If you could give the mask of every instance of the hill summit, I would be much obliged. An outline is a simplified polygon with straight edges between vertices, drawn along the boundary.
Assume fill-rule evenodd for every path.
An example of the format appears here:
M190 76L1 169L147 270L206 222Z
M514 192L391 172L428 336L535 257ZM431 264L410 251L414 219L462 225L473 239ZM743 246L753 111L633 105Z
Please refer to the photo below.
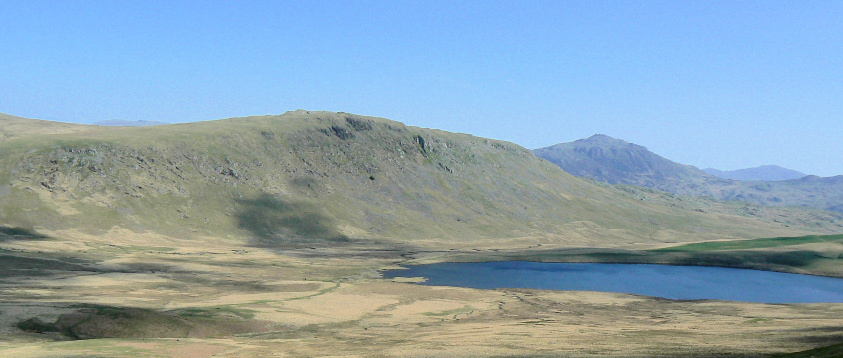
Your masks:
M645 147L601 134L597 134L587 138L534 150L535 154L552 162L567 172L577 176L589 178L612 184L627 184L654 188L670 192L682 192L689 181L698 181L717 180L716 178L694 167L673 162L650 151Z

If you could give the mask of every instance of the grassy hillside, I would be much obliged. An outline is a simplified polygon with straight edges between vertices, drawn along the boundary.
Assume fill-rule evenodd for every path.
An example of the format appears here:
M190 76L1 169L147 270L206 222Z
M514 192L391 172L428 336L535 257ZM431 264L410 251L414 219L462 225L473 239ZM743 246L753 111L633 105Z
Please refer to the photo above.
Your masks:
M603 135L596 135L588 138L534 150L537 156L547 159L571 174L613 184L627 184L647 187L682 195L695 196L707 196L720 200L732 200L772 206L798 206L843 212L843 176L823 178L812 176L789 180L777 181L742 181L719 178L694 167L673 162L654 153L641 146Z
M762 221L719 207L690 211L668 202L648 202L616 188L602 186L569 175L517 145L473 136L405 126L398 122L343 113L298 111L279 115L138 128L109 128L89 126L66 126L32 120L22 127L47 128L28 132L24 130L0 144L0 200L0 221L7 226L43 230L80 229L99 234L115 227L174 235L210 235L218 237L251 238L253 245L271 247L304 243L334 243L351 241L424 243L430 240L456 244L492 238L544 238L556 243L579 245L602 241L614 243L653 243L729 237L779 236L840 230L839 226L795 225ZM819 218L829 224L835 218Z
M12 138L43 134L69 134L81 132L96 131L96 127L78 124L39 120L36 120L9 115L4 113L0 113L0 143Z

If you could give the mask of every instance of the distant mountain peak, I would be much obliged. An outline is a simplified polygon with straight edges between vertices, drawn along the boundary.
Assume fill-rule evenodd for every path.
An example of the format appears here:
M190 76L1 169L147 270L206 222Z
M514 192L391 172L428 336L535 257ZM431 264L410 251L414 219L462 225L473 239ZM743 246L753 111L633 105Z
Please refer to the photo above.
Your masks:
M580 139L574 142L605 142L619 144L631 144L623 140L616 138L603 134L596 134L584 139Z
M695 177L706 179L712 177L696 168L673 162L650 151L645 147L603 134L595 134L588 138L577 140L573 142L561 143L551 146L534 150L535 154L556 164L569 173L577 176L586 177L612 184L627 184L652 187L663 190L669 191L673 188L664 186L678 181L682 178Z
M726 171L710 168L703 169L705 172L718 177L726 179L748 181L780 181L798 179L806 176L806 174L776 165L763 165L758 167L742 169L730 171Z
M775 165L768 165L728 172L712 169L699 170L695 167L674 162L657 155L642 146L597 133L591 137L534 150L534 154L557 165L570 174L612 184L626 184L653 188L663 191L686 195L711 197L720 200L732 200L779 206L803 206L843 212L843 176L824 178L805 174Z

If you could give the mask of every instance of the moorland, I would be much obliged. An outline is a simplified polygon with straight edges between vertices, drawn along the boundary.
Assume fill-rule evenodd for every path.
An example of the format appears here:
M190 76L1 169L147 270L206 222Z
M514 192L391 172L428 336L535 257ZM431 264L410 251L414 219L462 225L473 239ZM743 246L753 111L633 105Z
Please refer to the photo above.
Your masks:
M464 134L407 126L393 120L342 113L297 110L285 114L145 127L109 127L69 124L0 115L0 341L0 356L42 357L455 356L611 356L756 357L818 349L831 353L842 340L843 305L831 303L777 305L723 301L676 301L624 294L513 289L485 290L426 286L382 278L380 271L403 265L444 261L521 260L573 262L634 262L731 266L843 277L843 213L814 208L778 206L676 194L638 186L609 184L574 176L516 144Z

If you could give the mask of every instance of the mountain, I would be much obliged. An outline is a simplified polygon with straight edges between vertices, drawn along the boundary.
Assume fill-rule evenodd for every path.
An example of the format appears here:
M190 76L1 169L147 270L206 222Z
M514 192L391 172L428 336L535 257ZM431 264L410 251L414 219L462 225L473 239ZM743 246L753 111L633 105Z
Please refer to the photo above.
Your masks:
M667 241L690 241L716 238L778 236L840 231L842 224L822 212L763 211L702 200L684 200L662 193L608 186L577 178L515 144L463 134L407 126L386 119L348 114L299 110L278 115L145 127L71 126L75 133L67 133L63 125L34 120L13 119L38 130L0 142L0 221L2 225L65 235L70 231L94 235L119 230L156 233L170 237L222 237L249 241L253 246L273 248L305 244L335 245L350 242L367 242L383 247L498 242L523 238L576 245L656 244Z
M843 212L843 176L823 178L815 176L807 176L797 179L777 181L745 181L720 178L693 167L673 162L649 151L645 147L630 143L603 135L596 135L589 138L533 150L535 154L559 166L564 170L574 175L612 184L626 184L647 187L682 195L711 197L720 200L734 200L770 206L793 206L806 207Z
M701 184L725 182L694 167L673 162L650 151L645 147L600 134L587 138L534 150L535 154L557 165L567 172L576 176L589 178L611 184L624 184L642 186L675 193L693 193Z
M774 165L765 165L753 168L742 169L731 171L724 171L712 168L702 169L707 173L725 179L749 181L779 181L797 179L807 176L806 174L793 170Z
M129 126L133 127L140 126L146 126L165 125L170 123L158 121L141 120L133 121L125 120L113 119L111 120L107 120L91 123L91 125L104 126Z

